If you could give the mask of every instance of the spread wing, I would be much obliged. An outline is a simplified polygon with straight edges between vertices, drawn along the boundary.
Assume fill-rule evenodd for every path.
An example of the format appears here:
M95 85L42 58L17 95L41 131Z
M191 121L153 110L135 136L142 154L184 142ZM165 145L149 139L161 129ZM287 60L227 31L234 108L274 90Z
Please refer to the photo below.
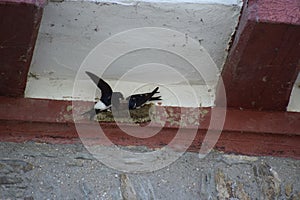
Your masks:
M100 78L96 75L90 72L86 71L86 73L92 80L97 86L101 91L101 101L108 106L109 104L110 106L112 94L113 92L111 88L108 83L107 83L102 79Z

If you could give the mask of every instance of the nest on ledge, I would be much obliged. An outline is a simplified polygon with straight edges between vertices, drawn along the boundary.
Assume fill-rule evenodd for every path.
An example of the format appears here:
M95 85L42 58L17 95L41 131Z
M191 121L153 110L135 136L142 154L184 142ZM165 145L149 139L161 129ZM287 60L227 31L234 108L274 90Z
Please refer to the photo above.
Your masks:
M131 110L124 110L114 111L114 114L110 111L101 112L97 114L97 116L96 120L100 122L112 122L131 123L141 123L150 122L151 120L150 114L151 116L155 110L151 108L155 107L154 106L152 103L150 104L146 104L139 108Z

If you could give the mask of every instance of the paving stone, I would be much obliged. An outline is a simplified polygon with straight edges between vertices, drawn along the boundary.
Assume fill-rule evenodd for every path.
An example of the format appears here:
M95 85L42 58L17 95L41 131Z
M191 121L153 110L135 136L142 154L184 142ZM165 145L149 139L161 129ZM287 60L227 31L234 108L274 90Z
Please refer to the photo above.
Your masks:
M221 169L218 169L217 174L216 172L215 177L216 189L218 193L217 195L218 199L234 199L245 200L249 200L251 199L249 194L246 193L243 187L243 184L239 182L234 181L229 179L225 175Z
M91 154L87 153L77 153L74 158L76 159L89 160L95 160L95 159Z
M4 159L0 159L0 173L2 172L1 169L3 168L9 171L10 172L14 172L18 173L23 172L27 172L33 169L33 165L30 163L22 160Z
M21 183L22 183L23 179L22 181L22 178L18 177L2 176L0 176L0 185L14 184Z
M67 161L66 164L66 166L71 167L83 167L84 161L82 160L70 160L72 161Z
M33 200L35 199L31 196L27 196L29 197L24 197L24 200Z
M287 184L285 187L285 195L287 198L291 198L293 190L293 185L291 184Z
M2 163L0 163L0 174L8 174L13 172L15 170L13 168L6 164Z
M121 174L120 177L121 187L121 191L123 199L124 200L137 200L137 195L134 187L131 181L127 175L125 174Z
M92 190L85 181L83 184L82 182L81 188L84 195L85 199L89 199L90 194L91 194Z

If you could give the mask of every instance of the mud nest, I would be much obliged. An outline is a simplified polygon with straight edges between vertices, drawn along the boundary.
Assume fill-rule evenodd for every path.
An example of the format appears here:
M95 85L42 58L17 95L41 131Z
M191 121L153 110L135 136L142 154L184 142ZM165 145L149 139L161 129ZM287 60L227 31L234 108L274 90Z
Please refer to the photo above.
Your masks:
M126 110L114 111L114 116L113 113L111 111L107 111L98 113L97 116L96 120L100 122L112 122L131 123L143 123L152 121L150 116L153 110L152 108L153 104L146 104L141 107L137 109L131 110Z

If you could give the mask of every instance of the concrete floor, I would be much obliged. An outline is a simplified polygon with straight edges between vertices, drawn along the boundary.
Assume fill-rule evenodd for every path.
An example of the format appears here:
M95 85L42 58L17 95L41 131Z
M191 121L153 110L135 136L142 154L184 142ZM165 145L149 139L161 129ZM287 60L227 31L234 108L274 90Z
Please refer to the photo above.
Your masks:
M222 152L212 152L202 160L196 153L186 153L175 162L160 170L148 173L128 174L109 168L93 158L81 144L71 144L57 145L28 142L26 143L0 143L0 199L118 199L205 199L300 199L300 160L294 160L286 158L264 157L253 157L223 154ZM139 147L135 151L144 152L145 148Z

